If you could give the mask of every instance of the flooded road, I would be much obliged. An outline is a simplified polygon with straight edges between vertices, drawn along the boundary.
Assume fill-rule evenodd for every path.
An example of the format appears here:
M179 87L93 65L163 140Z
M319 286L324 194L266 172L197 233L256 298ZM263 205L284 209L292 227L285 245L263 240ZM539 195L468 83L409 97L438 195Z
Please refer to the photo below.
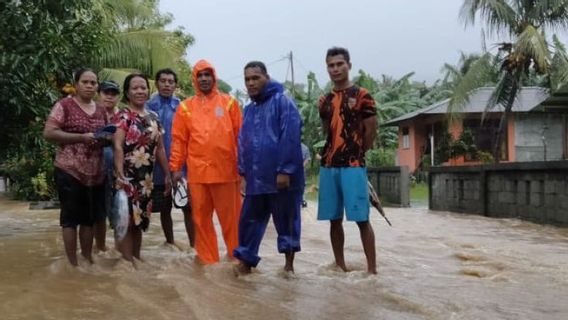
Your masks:
M144 235L142 247L143 263L139 263L137 269L121 260L115 250L95 255L95 265L88 265L83 261L78 269L69 267L64 256L57 210L29 211L26 203L15 202L0 198L0 319L170 319L568 319L568 229L538 225L513 219L499 220L475 216L429 211L425 209L386 209L394 228L389 228L378 214L371 215L377 239L379 276L370 276L365 273L366 268L357 228L353 223L345 224L347 265L354 271L343 273L333 267L333 259L328 237L328 223L316 222L313 202L303 213L302 250L296 257L295 276L288 276L281 272L284 258L276 252L274 227L269 227L261 248L262 260L256 272L246 277L235 278L229 261L205 268L196 263L194 253L188 249L181 213L174 213L176 240L183 250L164 245L158 216L154 215L148 232ZM112 247L114 242L109 234L107 243Z

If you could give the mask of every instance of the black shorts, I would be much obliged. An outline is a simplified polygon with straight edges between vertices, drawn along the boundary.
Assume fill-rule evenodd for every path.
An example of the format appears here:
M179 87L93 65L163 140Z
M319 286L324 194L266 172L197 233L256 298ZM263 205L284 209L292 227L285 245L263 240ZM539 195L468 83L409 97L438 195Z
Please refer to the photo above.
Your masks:
M85 186L74 177L62 170L56 167L54 171L54 176L59 198L61 208L60 213L60 227L70 227L74 228L79 225L84 226L92 226L100 217L104 212L104 185L94 186Z
M164 195L165 185L154 185L152 192L152 212L162 212L166 210L169 212L171 212L173 204L173 199L171 193L168 195ZM182 208L183 211L187 210L191 210L191 200L188 196L188 203L186 207Z

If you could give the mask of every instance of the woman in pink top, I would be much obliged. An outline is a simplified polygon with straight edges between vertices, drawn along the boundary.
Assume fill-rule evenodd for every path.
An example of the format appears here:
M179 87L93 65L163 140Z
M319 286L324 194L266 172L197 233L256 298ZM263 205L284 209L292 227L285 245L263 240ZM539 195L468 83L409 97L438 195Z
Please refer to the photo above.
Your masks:
M97 76L91 69L80 69L74 73L74 85L77 93L72 97L65 98L57 102L52 109L47 119L43 134L45 139L58 145L54 164L55 168L54 175L61 205L60 218L65 249L68 260L74 266L78 265L76 250L77 244L77 229L79 225L79 239L82 256L92 264L93 225L103 210L104 199L102 145L95 137L94 132L107 124L107 118L104 108L94 103L94 99L98 86Z

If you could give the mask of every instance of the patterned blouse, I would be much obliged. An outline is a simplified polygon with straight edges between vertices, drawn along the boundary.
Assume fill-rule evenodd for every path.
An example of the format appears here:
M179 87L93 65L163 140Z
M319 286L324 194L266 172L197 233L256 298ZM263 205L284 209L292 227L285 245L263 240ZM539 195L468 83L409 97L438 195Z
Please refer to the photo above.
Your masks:
M125 108L112 118L117 127L125 131L125 139L123 147L124 155L124 174L129 184L123 187L129 199L129 203L131 207L132 222L141 229L145 231L149 225L149 221L152 210L152 206L151 193L154 186L153 181L153 170L156 157L155 153L157 149L159 139L162 139L163 131L162 127L155 113L151 112L143 116L127 108Z
M74 177L85 186L92 186L101 185L104 179L103 170L102 146L95 143L88 144L84 143L72 143L58 145L54 166L60 169ZM107 122L106 112L102 106L97 105L94 113L90 115L85 112L77 103L73 98L68 97L57 102L52 109L47 120L47 125L59 128L64 132L84 134L85 133L94 132L104 126Z

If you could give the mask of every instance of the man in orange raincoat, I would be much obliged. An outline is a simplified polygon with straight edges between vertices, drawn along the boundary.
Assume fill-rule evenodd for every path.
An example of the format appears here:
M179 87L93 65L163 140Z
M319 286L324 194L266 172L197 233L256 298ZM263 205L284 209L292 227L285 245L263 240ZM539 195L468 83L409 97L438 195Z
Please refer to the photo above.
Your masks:
M193 208L193 216L195 231L195 246L199 259L205 264L212 264L219 261L219 253L217 243L217 237L213 223L213 210L217 213L227 250L228 256L232 258L233 250L238 246L238 225L241 202L239 182L240 180L237 169L237 140L242 121L241 112L238 102L230 96L218 90L215 70L209 62L201 60L195 64L192 74L193 85L196 91L196 95L181 102L176 112L173 123L171 155L169 165L173 174L174 186L182 176L181 170L185 162L187 166L187 177Z

